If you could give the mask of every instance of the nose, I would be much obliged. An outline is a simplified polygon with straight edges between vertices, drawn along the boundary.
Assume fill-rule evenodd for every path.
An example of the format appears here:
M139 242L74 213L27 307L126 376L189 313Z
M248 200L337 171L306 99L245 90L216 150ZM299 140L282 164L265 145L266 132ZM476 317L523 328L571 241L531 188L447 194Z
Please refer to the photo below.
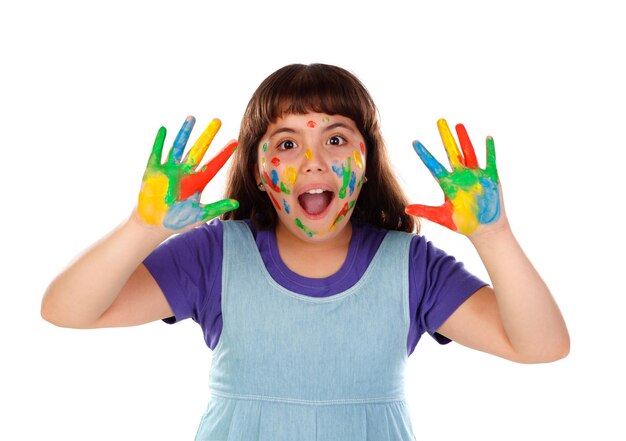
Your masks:
M318 173L323 173L327 171L329 167L328 164L328 158L326 157L326 153L323 148L306 148L304 152L304 158L302 162L302 172L307 174Z

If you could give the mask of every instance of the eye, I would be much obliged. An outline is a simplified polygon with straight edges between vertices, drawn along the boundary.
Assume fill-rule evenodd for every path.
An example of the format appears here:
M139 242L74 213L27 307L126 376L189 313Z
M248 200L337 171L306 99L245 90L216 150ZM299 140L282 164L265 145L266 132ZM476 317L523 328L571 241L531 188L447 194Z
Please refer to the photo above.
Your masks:
M278 144L278 149L283 150L289 150L293 149L296 145L295 144L292 140L285 140Z
M341 136L336 135L331 137L330 137L328 141L328 144L337 146L346 144L348 142Z

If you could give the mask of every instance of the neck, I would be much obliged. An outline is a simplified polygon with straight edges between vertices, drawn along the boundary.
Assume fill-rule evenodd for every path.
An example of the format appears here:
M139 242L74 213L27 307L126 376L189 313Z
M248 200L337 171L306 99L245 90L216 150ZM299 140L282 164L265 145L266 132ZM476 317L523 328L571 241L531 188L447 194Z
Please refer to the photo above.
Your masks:
M347 256L352 235L352 224L348 221L340 232L331 239L317 242L309 242L294 235L279 223L276 228L276 238L278 250L281 258L287 267L292 271L304 277L317 278L327 277L337 272L343 264Z

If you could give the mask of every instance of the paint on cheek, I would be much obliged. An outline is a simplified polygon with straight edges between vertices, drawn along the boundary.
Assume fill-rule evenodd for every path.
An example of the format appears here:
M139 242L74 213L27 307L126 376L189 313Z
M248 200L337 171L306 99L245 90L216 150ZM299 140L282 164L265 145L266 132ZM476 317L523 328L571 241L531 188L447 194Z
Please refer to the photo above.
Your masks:
M264 156L261 161L263 171L264 170L268 169L266 167L266 159Z
M280 184L280 188L283 193L288 195L290 194L290 190L281 180Z
M271 200L278 211L282 210L281 209L280 205L274 196L271 192L267 193L269 194Z
M354 192L356 181L356 175L354 171L353 171L351 175L349 184L350 194L349 194L351 197Z
M273 186L273 187L277 187L279 179L276 170L272 170L271 173L271 179Z
M289 166L285 171L285 179L292 187L296 182L297 178L297 174L296 170L293 166Z
M296 218L295 221L296 226L304 231L307 235L307 236L311 237L316 233L311 230L303 224L299 218Z
M313 151L309 148L308 147L305 151L305 155L306 159L310 161L313 157L312 152Z
M361 169L362 169L364 165L363 162L361 154L357 151L355 150L353 153L353 157L358 168Z
M275 157L271 159L271 163L276 167L278 167L280 164L280 159L276 157Z
M290 214L290 207L286 200L284 198L283 200L283 205L284 209L287 214Z
M338 222L339 222L346 216L349 211L353 209L356 203L356 200L353 200L349 202L346 202L335 218L329 229L329 232L333 230Z
M347 167L342 164L343 174L343 184L339 192L339 198L344 199L346 196L346 192L352 180L352 172L351 157L346 158ZM352 186L352 191L354 188Z
M270 178L270 177L266 171L264 171L262 176L264 183L268 185L273 191L280 193L281 191L280 187L276 186L274 183L272 178Z
M361 151L361 154L364 155L365 153L365 146L363 142L360 142L359 146Z
M267 148L268 144L267 146L267 143L264 143L262 147L263 152L266 152Z
M331 167L333 172L337 175L338 178L342 178L343 176L343 163L340 162L335 160L332 165Z
M307 126L310 128L315 128L317 125L314 121L310 120L307 122Z

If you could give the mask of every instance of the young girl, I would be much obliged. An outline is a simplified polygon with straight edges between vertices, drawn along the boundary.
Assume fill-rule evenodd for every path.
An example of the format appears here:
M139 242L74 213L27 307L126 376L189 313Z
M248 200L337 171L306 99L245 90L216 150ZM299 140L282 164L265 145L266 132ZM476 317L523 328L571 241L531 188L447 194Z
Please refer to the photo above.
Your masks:
M551 294L515 240L504 212L492 138L487 138L487 165L481 170L464 127L456 126L460 150L444 119L437 123L452 167L448 171L416 140L414 148L445 192L445 202L440 208L409 204L388 163L374 104L365 87L350 73L338 67L318 64L286 66L269 76L254 93L244 115L226 191L229 198L206 206L200 203L200 193L236 148L232 141L207 166L198 167L220 124L215 119L183 159L183 153L195 119L187 118L166 159L161 160L166 129L159 130L143 180L137 207L127 221L84 253L52 282L43 299L42 316L55 325L80 328L127 326L162 319L170 323L190 318L199 323L213 355L210 376L211 399L198 430L196 440L414 440L404 396L404 367L424 331L443 344L452 341L521 363L549 362L564 357L570 348L567 329ZM462 265L415 233L418 225L413 215L425 217L467 236L477 250L489 274L493 288L467 272Z

